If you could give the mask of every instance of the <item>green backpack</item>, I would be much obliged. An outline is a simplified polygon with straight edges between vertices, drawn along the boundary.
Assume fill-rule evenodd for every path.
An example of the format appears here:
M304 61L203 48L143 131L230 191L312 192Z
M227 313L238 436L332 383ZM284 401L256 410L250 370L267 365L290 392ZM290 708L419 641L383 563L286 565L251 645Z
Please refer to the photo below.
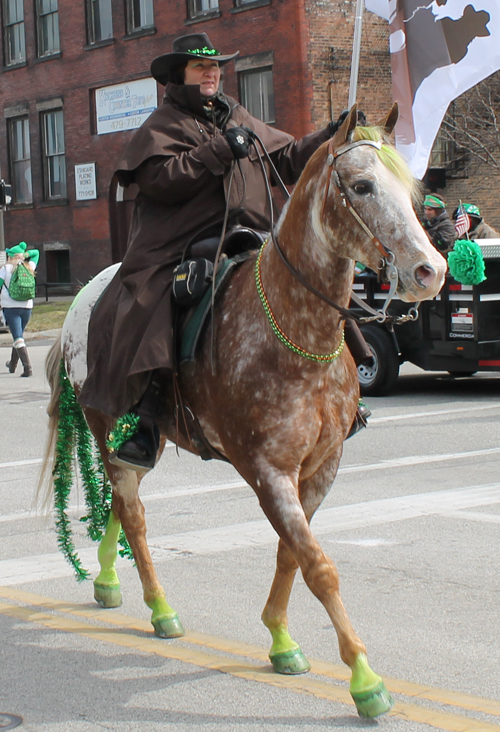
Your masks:
M10 297L14 300L19 301L26 301L35 297L36 291L36 282L35 275L32 269L22 261L14 268L8 289Z

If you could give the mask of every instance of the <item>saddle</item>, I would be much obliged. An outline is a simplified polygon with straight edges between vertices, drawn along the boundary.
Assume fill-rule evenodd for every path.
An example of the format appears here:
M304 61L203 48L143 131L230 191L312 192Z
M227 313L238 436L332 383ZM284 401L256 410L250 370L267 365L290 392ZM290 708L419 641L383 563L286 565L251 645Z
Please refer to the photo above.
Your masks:
M220 237L214 236L203 238L190 245L187 249L181 272L187 278L191 272L197 273L198 281L193 280L192 287L186 285L185 280L181 281L183 295L188 290L193 292L194 296L192 304L186 304L185 297L176 303L176 314L174 320L174 340L176 351L176 364L185 368L195 363L198 344L206 326L212 307L236 268L260 248L267 237L267 233L240 226L236 226L230 230L224 239L216 271L212 271L220 244ZM196 416L185 397L176 389L176 416L178 427L203 460L216 459L227 461L226 457L209 443ZM207 264L200 266L203 261L212 265L212 270ZM204 279L204 287L199 283ZM200 297L200 289L204 290Z

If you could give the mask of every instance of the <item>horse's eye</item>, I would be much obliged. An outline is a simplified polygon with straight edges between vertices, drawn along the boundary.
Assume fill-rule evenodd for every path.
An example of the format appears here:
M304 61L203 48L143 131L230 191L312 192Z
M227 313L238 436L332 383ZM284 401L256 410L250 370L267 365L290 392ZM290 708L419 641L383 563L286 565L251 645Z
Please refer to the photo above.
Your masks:
M372 182L368 181L360 181L353 186L354 192L359 195L367 195L374 192L374 188Z

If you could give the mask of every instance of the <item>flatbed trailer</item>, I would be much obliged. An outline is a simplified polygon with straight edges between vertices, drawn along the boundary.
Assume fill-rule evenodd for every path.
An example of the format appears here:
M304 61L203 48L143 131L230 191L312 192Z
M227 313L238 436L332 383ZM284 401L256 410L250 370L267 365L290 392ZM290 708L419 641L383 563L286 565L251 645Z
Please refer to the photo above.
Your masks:
M376 396L390 393L397 381L401 364L408 361L427 371L443 371L455 376L471 376L479 371L500 372L500 239L477 240L484 258L486 280L475 286L459 284L449 273L439 296L420 304L419 316L416 320L394 325L374 322L360 326L373 353L375 362L373 367L359 366L358 373L362 394ZM378 282L376 274L370 270L355 276L353 288L358 297L376 310L383 306L389 286ZM389 314L394 316L406 313L412 305L396 297L388 307ZM352 303L355 311L363 315L367 314Z

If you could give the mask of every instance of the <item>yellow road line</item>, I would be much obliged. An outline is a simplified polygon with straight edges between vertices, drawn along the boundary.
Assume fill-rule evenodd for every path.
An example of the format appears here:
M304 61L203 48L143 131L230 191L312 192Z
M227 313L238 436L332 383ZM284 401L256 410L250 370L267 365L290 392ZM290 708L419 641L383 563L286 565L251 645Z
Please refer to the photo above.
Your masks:
M151 623L108 610L85 608L81 606L5 587L0 587L0 596L20 602L119 626L124 629L119 633L105 628L61 617L33 611L28 608L0 603L0 613L92 638L141 651L220 671L235 676L343 703L352 706L352 701L347 689L335 687L319 680L304 676L285 676L274 674L269 666L260 668L246 664L235 663L234 659L217 656L188 648L179 644L167 644L155 638L143 638L128 634L126 630L151 633ZM500 715L500 702L397 680L384 678L390 691L421 699L426 699L491 715ZM440 729L462 732L488 732L500 730L500 726L453 714L432 710L413 704L397 703L391 713L405 719L423 723ZM267 662L267 654L262 648L189 631L181 640L182 644L200 645L210 649ZM312 665L312 672L340 681L348 680L349 672L343 667L316 660Z

